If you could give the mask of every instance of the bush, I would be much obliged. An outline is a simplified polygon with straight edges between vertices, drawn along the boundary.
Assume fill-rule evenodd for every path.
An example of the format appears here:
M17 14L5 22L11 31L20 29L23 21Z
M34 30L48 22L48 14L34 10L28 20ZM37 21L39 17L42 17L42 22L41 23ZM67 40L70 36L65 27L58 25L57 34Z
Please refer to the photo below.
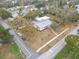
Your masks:
M1 8L0 9L0 15L3 19L7 19L10 15L11 14L7 11Z
M66 42L68 46L72 47L73 48L77 46L77 43L79 43L79 37L75 35L68 35L65 39Z

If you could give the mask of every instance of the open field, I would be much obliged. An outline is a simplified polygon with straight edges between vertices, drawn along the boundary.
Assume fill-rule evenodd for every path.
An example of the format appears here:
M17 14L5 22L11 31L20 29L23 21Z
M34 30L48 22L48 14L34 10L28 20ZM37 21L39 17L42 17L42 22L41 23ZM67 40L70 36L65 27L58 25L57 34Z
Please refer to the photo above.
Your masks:
M19 50L15 44L6 44L0 47L0 59L23 59L19 51Z

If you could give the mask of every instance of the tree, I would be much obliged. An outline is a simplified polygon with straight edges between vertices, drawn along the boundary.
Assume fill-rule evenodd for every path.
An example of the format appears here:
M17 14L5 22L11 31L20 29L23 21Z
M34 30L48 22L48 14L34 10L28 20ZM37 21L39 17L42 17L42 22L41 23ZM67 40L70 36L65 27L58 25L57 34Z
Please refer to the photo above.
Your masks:
M69 8L65 9L58 9L56 13L56 16L60 19L57 19L61 21L59 22L63 24L64 23L68 23L77 22L78 18L79 20L79 15L76 11L75 8Z
M0 24L0 43L5 43L10 42L11 36L8 31L9 30L5 30Z
M37 15L36 11L29 11L29 13L24 17L26 18L30 18L31 19L35 17L36 15L37 17Z
M3 19L7 19L10 15L10 13L4 9L0 8L0 15Z
M76 47L79 42L79 36L73 35L68 35L65 39L66 42L68 46L72 47L72 48Z
M7 5L3 4L0 4L0 8L4 8L2 7L7 8Z

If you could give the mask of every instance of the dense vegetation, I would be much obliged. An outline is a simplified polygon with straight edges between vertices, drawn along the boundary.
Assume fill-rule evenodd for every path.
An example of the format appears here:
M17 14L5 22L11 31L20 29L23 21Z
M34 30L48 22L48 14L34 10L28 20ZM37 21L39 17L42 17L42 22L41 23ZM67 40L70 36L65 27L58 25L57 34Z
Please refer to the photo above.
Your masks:
M65 40L68 46L73 47L71 48L78 46L79 42L79 36L75 35L70 35L66 37Z
M7 19L10 15L10 13L4 9L0 8L0 15L3 19Z
M0 24L0 41L1 43L5 43L10 41L11 36L8 31L9 30L5 30Z
M40 16L49 15L49 18L50 16L52 21L55 20L55 22L62 23L60 24L66 23L66 24L70 23L70 24L78 21L79 19L79 15L77 11L76 10L75 5L79 3L79 1L77 0L76 1L72 0L45 0L47 1L43 0L33 0L35 1L31 1L34 6L35 4L35 6L38 10L33 11L29 11L29 13L24 17L29 18L31 18L32 19L36 17L36 16ZM54 17L53 18L53 16L54 16Z

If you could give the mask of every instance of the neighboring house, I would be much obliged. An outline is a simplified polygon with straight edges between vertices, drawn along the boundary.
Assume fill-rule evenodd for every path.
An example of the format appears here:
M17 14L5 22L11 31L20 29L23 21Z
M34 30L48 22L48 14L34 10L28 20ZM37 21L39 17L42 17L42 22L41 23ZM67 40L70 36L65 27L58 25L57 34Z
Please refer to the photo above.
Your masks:
M77 11L79 14L79 5L75 5Z
M36 16L35 21L32 22L34 27L38 29L37 30L41 31L45 29L50 27L52 24L52 23L49 19L51 18L47 16L43 16L45 17L37 17Z
M18 16L19 10L18 12L17 7L11 7L13 8L8 8L10 9L6 10L10 12L12 17L14 18Z
M11 14L13 18L14 18L19 15L21 16L25 16L29 11L30 10L34 8L34 6L29 5L27 6L18 6L7 9L7 12L8 10Z

